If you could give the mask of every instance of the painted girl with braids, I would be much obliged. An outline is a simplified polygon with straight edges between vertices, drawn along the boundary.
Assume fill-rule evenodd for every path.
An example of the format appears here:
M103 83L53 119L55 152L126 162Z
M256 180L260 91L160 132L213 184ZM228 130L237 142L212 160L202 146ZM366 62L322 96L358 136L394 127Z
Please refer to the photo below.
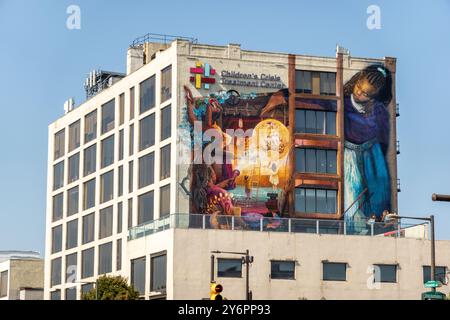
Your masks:
M391 206L390 178L386 158L389 141L389 125L390 121L387 106L392 98L391 89L392 80L389 70L380 65L372 65L355 74L344 86L344 125L345 137L344 160L344 206L346 211L345 218L349 230L357 231L364 227L367 220L373 213L379 219L384 210L390 210ZM352 204L363 192L363 194L357 202Z

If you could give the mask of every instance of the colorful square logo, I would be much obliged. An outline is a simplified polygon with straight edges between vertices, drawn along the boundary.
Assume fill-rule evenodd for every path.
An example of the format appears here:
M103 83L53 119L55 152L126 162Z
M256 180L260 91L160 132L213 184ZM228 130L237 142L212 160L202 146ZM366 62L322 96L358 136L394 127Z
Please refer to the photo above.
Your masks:
M207 63L203 64L200 62L196 62L196 67L194 68L190 68L190 73L195 75L190 77L190 82L194 82L196 89L201 89L203 84L204 89L208 89L210 88L210 84L214 84L215 83L215 79L216 78L210 77L215 75L216 73L215 69L214 69L208 64Z

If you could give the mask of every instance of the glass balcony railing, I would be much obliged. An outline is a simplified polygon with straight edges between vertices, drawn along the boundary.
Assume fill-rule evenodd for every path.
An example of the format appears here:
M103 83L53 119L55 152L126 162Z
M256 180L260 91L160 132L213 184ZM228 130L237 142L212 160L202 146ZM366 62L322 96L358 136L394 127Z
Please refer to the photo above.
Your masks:
M344 220L296 219L298 218L262 217L263 218L230 216L225 215L219 216L195 214L172 214L159 219L151 221L129 229L128 240L133 240L173 228L190 229L209 229L232 230L267 232L301 233L320 234L371 236L411 238L428 239L428 224L407 224L394 222L361 222L349 225Z

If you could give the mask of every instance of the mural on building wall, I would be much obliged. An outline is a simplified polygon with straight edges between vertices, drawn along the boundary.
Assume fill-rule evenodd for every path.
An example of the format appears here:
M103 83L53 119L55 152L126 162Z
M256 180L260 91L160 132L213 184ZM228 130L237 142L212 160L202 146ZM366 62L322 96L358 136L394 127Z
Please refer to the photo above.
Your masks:
M260 218L265 217L264 228L278 228L281 222L280 215L289 211L288 195L292 177L289 170L294 164L289 163L291 152L295 152L288 129L288 90L271 87L280 85L278 78L261 86L263 75L236 73L225 71L220 72L222 88L228 76L238 78L245 91L229 90L207 92L215 81L216 70L206 63L196 63L195 68L190 68L190 84L186 84L182 90L184 97L180 127L189 141L185 155L189 164L185 177L179 184L189 197L189 212L209 215L208 222L213 228L231 228L231 220L223 217L235 216L234 227L260 228ZM371 217L380 219L387 210L391 210L391 183L387 160L387 152L390 141L390 122L388 106L392 98L392 79L389 70L379 65L372 65L356 73L344 86L344 178L343 189L345 218L348 230L357 232L367 228L367 222ZM191 89L200 89L203 95L194 96ZM252 92L250 86L258 87L259 93ZM334 104L330 110L337 110Z
M390 123L388 105L392 98L392 79L389 70L380 65L372 65L355 74L344 86L344 127L345 137L344 160L344 206L346 210L345 217L348 229L356 231L366 228L366 221L370 218L380 218L385 210L391 210L391 191L390 176L386 159L389 142L389 133Z
M190 196L190 212L210 215L208 222L215 228L231 228L231 219L222 216L235 216L234 227L259 228L261 217L266 217L263 228L277 228L280 223L280 213L287 204L284 189L288 176L288 160L290 151L290 137L288 129L288 89L262 93L245 93L234 90L207 93L207 96L194 97L188 85L183 88L185 95L184 118L180 126L189 135L191 164L186 180L180 184ZM201 81L195 82L201 85Z

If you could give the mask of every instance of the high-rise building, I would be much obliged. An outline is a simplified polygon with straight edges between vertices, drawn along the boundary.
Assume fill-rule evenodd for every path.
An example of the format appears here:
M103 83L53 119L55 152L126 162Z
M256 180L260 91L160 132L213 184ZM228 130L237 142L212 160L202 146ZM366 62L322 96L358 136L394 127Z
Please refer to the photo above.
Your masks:
M127 74L99 71L91 72L85 84L88 99L76 108L68 101L65 115L49 125L46 244L45 298L73 299L95 286L96 276L103 274L119 274L127 276L145 298L202 298L208 294L180 288L208 283L209 257L213 250L241 251L247 248L264 256L264 266L268 266L273 257L272 270L279 270L278 275L304 266L295 243L306 236L309 243L342 255L310 258L345 262L351 243L360 243L366 249L378 241L388 247L410 234L396 224L380 223L388 212L397 212L396 123L395 58L372 59L352 57L348 51L338 46L335 57L324 57L242 50L239 44L224 46L198 44L195 39L178 38L156 42L148 36L133 42L127 52ZM285 298L319 298L320 288L311 283L306 291L296 292L293 286ZM218 265L220 274L239 273L235 260L221 259ZM381 252L377 261L364 258L364 263L381 263L397 251ZM265 289L253 294L255 298L283 298ZM330 265L332 278L341 266ZM333 233L325 240L316 234ZM283 257L275 257L279 248L283 248ZM398 266L393 255L388 265ZM379 239L384 235L394 235L398 238ZM268 279L263 267L260 279ZM333 287L331 297L341 289Z

